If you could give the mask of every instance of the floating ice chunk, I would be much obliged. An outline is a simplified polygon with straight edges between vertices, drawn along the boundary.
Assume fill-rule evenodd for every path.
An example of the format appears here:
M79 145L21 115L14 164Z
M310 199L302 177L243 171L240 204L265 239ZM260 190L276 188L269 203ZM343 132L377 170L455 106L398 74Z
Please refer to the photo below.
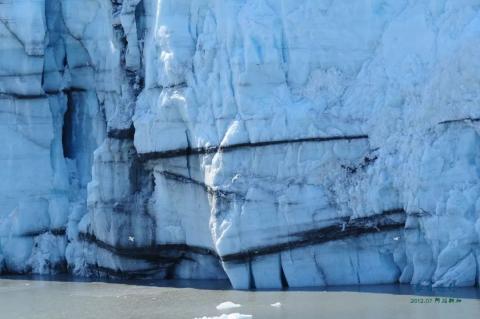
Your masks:
M273 307L280 307L283 305L279 302L277 302L270 305Z
M219 316L209 317L206 316L202 317L198 317L194 319L244 319L253 318L253 316L251 315L236 313L233 313L229 314L223 314Z
M395 241L397 241L401 238L399 237L394 237L393 240Z
M219 310L223 310L235 308L241 307L241 305L240 304L236 304L230 301L226 301L216 306L216 309Z

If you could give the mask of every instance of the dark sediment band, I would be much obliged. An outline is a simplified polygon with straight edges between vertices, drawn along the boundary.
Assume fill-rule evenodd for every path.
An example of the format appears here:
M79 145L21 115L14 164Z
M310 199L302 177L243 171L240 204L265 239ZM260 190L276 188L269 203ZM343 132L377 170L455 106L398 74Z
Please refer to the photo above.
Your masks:
M97 265L92 264L88 264L87 267L91 273L103 274L111 277L133 279L148 278L148 277L163 271L163 272L168 273L168 269L163 269L156 267L145 269L131 270L127 270L113 269L108 267Z
M161 171L163 172L158 173L163 176L168 180L172 180L180 183L196 185L204 189L204 191L212 195L222 198L226 198L230 196L235 196L238 198L244 198L244 196L240 194L234 192L216 189L204 183L198 181L189 177L182 175L166 171Z
M51 229L50 231L53 235L58 236L65 236L66 234L66 228L59 228L55 229Z
M5 94L7 93L1 93L0 95L0 99L10 99L25 100L29 100L44 99L48 97L48 95L44 94L23 94L11 93Z
M46 91L46 94L49 95L53 95L63 93L74 93L87 92L88 90L84 88L73 87L69 87L61 90L51 91Z
M154 89L166 90L169 89L181 89L189 87L187 86L189 85L185 82L181 82L181 83L166 85L165 86L161 85L155 85L149 88Z
M134 139L135 131L133 124L128 128L126 129L110 129L107 134L108 138L124 140L123 139L133 140Z
M62 93L69 94L67 93L82 92L87 92L87 90L86 89L78 88L69 88L65 89L56 91L46 91L45 94L29 94L7 93L0 93L0 99L7 99L28 100L32 100L45 99L53 95L57 95Z
M94 244L98 247L114 253L116 255L132 259L138 259L152 262L163 263L174 263L182 259L191 259L190 254L209 255L218 259L218 255L212 250L208 248L183 244L164 244L145 247L130 247L114 246L97 239L94 234L79 233L79 240Z
M108 269L100 266L92 265L97 270L113 276L124 276L131 277L148 275L149 272L159 272L163 266L169 271L182 259L192 260L191 254L207 255L230 263L241 263L248 262L257 257L328 242L350 238L364 235L403 229L405 226L406 214L403 209L386 210L380 214L357 218L346 217L337 219L333 225L291 234L288 236L289 240L275 245L255 247L241 252L224 255L219 257L216 252L208 248L178 244L167 244L144 247L123 247L110 245L98 239L92 234L79 233L79 239L97 246L119 256L131 259L138 259L154 263L156 266L150 270L123 271Z
M50 233L55 236L65 236L66 234L66 228L57 228L55 229L47 229L36 231L26 232L19 236L22 237L36 237L45 234Z
M408 216L419 217L433 217L431 216L435 215L430 212L426 211L422 209L421 209L417 211L412 211L408 213Z
M158 263L156 264L171 265L176 263L182 259L191 259L190 254L208 255L226 262L240 263L247 262L256 257L328 242L369 234L389 231L403 229L405 225L406 215L403 209L387 210L380 214L352 219L348 217L338 219L334 225L316 229L295 233L288 236L291 240L276 245L255 247L246 251L224 255L219 257L215 251L203 247L191 246L184 244L167 244L144 247L121 247L111 245L97 239L93 234L79 233L80 240L94 244L98 247L106 250L123 257L133 259L138 259Z
M462 122L480 122L480 118L472 118L468 117L466 118L456 119L443 121L438 123L439 124L446 124Z
M290 240L286 242L270 246L263 246L250 249L246 251L224 255L220 257L223 262L236 262L240 263L247 262L253 258L260 256L278 253L284 251L332 241L339 240L362 235L401 229L405 226L406 215L403 209L387 210L382 213L366 217L351 219L348 217L340 219L335 225L325 227L292 234L288 237L299 238L296 240Z
M169 89L184 88L188 87L187 83L185 82L180 82L182 83L167 85L169 86L161 86L162 89Z
M138 155L140 161L145 161L159 159L170 158L193 155L201 155L214 154L218 152L230 152L238 149L247 148L253 148L285 144L308 143L317 142L340 141L347 141L363 139L368 139L368 135L350 135L348 136L341 136L319 137L306 138L287 140L268 141L252 143L242 143L223 146L218 146L194 148L189 147L180 149L170 150L158 152L142 153Z

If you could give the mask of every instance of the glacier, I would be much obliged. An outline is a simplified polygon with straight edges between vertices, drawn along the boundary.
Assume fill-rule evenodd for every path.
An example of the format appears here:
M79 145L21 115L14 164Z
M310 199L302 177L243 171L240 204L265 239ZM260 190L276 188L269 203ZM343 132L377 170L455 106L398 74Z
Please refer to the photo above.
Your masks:
M357 284L405 283L439 287L480 285L480 0L162 0L0 0L0 272L50 274L67 272L77 276L139 278L229 279L235 289L250 289Z

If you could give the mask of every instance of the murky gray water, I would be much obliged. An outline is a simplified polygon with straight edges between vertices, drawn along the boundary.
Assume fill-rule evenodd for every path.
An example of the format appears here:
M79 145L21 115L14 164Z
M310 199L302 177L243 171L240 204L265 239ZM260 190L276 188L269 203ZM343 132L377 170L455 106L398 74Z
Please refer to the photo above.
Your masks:
M457 319L480 318L480 290L472 288L464 289L422 289L416 290L408 286L395 285L362 287L341 287L331 288L327 291L236 291L229 289L227 283L172 281L167 282L149 281L121 283L109 282L76 282L62 278L41 278L12 277L0 279L0 319L52 319L63 318L74 319L91 319L182 318L192 318L206 316L218 316L224 313L236 312L253 315L253 318L336 318L377 318L381 319L410 318L434 319L447 318ZM226 300L243 305L235 309L219 311L215 307ZM281 307L276 308L269 305L280 301Z

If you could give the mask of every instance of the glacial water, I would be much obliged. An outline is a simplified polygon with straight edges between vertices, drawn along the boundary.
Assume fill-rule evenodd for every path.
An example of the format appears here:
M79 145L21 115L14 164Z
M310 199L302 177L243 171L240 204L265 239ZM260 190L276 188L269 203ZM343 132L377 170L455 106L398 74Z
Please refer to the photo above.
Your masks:
M437 289L406 286L402 285L334 287L320 290L244 291L232 290L227 282L181 281L120 281L96 282L80 281L67 277L1 277L0 282L0 319L89 319L192 318L207 316L212 317L233 313L252 315L252 318L333 318L337 319L366 318L420 318L424 319L459 318L464 319L480 317L480 289L474 288ZM217 310L216 305L229 301L242 306L237 308Z

